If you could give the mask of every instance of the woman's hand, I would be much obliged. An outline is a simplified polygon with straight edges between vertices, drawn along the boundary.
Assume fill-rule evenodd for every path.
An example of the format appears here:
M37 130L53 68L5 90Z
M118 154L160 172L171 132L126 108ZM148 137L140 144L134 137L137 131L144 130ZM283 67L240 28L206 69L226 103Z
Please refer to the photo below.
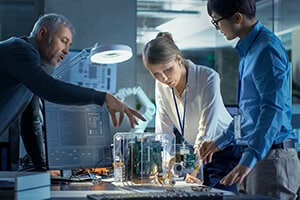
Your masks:
M199 148L200 155L200 159L202 160L204 164L208 163L212 161L212 157L215 152L219 151L219 150L215 144L213 140L207 140L202 142Z
M185 181L187 183L193 183L202 184L203 183L202 180L201 180L194 176L190 174L186 174Z

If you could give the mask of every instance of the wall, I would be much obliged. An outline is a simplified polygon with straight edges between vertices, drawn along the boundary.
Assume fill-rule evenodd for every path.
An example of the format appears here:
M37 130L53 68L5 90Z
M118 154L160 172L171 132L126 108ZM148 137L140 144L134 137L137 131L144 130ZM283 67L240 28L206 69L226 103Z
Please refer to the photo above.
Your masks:
M43 6L43 1L39 0L21 0L23 1L15 0L0 0L0 40L6 39L12 36L23 36L29 34L36 19L42 14Z
M292 68L293 86L292 84L293 90L293 103L296 104L300 104L300 53L299 55L300 49L300 45L299 47L300 41L300 28L298 28L292 31Z

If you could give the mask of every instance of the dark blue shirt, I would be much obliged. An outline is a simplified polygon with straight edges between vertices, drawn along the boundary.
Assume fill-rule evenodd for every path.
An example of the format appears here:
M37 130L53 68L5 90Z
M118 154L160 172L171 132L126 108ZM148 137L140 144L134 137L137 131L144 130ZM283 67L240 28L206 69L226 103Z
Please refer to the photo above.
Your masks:
M270 31L263 26L261 22L258 22L245 38L239 41L236 47L240 57L239 76L240 81L238 94L239 98L239 106L242 117L241 124L241 132L242 138L237 140L234 137L234 128L232 122L228 129L219 137L215 141L216 145L220 148L233 143L247 145L239 164L252 168L258 160L263 159L271 148L272 144L276 144L281 142L287 138L297 140L296 134L292 131L291 122L292 110L291 103L290 80L290 67L287 54L284 47L279 39Z

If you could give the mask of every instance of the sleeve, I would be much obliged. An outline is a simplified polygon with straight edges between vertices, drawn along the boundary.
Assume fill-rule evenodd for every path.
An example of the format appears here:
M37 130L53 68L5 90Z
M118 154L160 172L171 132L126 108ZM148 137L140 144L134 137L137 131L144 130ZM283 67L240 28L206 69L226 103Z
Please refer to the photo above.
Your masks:
M223 102L222 97L220 91L220 79L218 73L214 71L210 74L210 70L208 74L202 73L201 81L202 81L201 87L204 87L200 95L201 99L200 118L197 137L196 136L195 146L198 146L202 141L215 138L218 135L222 134L222 132L217 132L220 121L219 120L222 116L218 116L223 114L222 110Z
M9 70L10 75L17 81L23 83L27 88L40 97L52 102L62 104L68 104L79 105L92 104L90 103L101 105L104 103L106 93L89 88L85 88L53 78L42 69L40 62L40 57L37 51L33 47L29 47L22 45L18 45L20 46L15 47L14 52L12 56L12 64Z
M248 144L248 148L246 149L240 162L242 164L252 168L257 160L263 159L273 143L278 133L280 133L282 126L290 123L289 119L285 118L286 114L284 112L288 109L284 108L288 104L287 100L289 97L289 73L288 64L283 60L279 50L269 46L267 46L262 51L256 61L255 67L253 70L253 81L260 100L260 111L257 116L257 122L255 127L249 135Z
M215 138L214 137L214 142L218 148L219 149L223 149L228 146L228 145L233 144L234 140L233 122L231 122L228 129L224 129L223 133L219 135Z

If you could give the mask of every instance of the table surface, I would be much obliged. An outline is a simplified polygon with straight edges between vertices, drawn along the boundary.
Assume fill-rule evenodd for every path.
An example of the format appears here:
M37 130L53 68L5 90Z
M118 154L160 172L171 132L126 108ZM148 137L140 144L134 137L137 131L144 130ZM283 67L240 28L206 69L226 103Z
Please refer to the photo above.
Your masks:
M165 195L167 191L169 194L171 190L178 194L186 192L200 192L205 196L207 195L210 196L222 196L222 199L227 200L244 199L253 200L262 199L269 200L273 198L261 196L237 195L231 192L208 187L197 184L189 184L182 180L176 182L175 186L169 186L171 187L153 185L141 184L135 184L130 182L126 183L122 182L118 183L115 182L111 179L95 182L74 182L54 184L51 185L51 200L64 200L69 199L84 200L88 199L87 195L102 195L109 195L113 196L113 195L117 194L125 197L129 195L142 193L144 194L155 195L155 199L160 194Z

